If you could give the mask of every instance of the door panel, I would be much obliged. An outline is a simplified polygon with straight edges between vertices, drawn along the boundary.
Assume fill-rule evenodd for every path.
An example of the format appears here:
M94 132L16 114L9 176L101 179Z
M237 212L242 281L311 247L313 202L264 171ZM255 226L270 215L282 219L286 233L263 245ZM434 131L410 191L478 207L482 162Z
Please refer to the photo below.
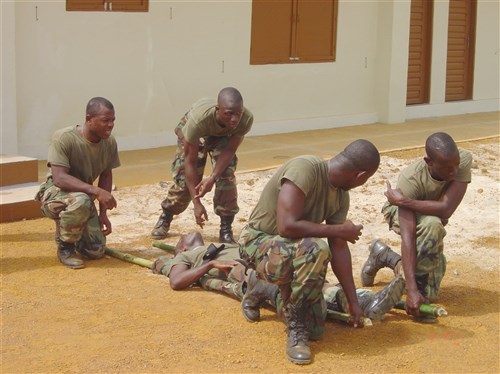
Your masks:
M429 99L431 51L432 21L432 13L433 1L429 0L411 0L411 7L410 24L409 47L407 89L407 105L415 104L428 103Z
M472 0L450 0L449 5L448 47L447 56L446 88L445 101L467 100L472 98L474 49L475 41L476 2Z

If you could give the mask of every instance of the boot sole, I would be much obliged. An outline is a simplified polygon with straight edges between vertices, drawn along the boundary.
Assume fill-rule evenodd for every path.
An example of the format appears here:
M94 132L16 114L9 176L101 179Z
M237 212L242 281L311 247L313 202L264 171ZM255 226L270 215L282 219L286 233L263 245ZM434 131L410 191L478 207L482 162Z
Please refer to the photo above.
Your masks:
M248 318L242 310L243 317L244 315L245 320L251 323L256 323L260 321L260 317L258 320L253 320Z
M156 235L151 235L151 239L157 240L161 240L167 238L168 234L166 235L160 235L162 236Z
M260 321L260 314L257 320L253 320L247 317L247 316L244 311L243 305L242 304L244 300L243 299L240 305L242 314L246 321L250 322L251 323L256 323Z
M85 267L85 265L84 264L80 265L72 265L74 266L66 264L60 261L61 264L68 268L73 269L81 269Z
M361 277L360 275L362 285L363 287L372 286L374 285L375 277L376 276L370 276L365 273L364 274L364 269L367 263L365 261L365 263L362 268L361 273Z
M312 361L312 359L304 360L292 359L294 358L288 357L289 361L290 361L295 364L300 365L306 365L311 363Z

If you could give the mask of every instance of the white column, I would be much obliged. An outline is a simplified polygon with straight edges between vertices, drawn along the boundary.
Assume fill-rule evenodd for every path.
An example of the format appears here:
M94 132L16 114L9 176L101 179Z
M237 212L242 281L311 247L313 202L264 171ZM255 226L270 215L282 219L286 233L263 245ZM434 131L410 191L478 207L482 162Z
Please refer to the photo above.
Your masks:
M383 0L379 2L379 7L377 53L377 83L375 92L377 99L377 110L379 114L379 121L383 123L393 123L404 122L406 115L406 101L408 58L409 33L410 13L411 5L410 1L400 1L396 0L386 1Z
M18 148L16 89L15 47L15 1L0 1L0 13L1 25L0 30L1 42L0 55L1 59L0 86L1 91L0 102L0 109L1 115L0 119L1 137L1 145L0 154L17 154Z
M448 0L434 1L434 6L432 32L432 46L431 63L430 98L430 104L437 104L445 102L446 79L447 45L448 41L448 24L449 2Z

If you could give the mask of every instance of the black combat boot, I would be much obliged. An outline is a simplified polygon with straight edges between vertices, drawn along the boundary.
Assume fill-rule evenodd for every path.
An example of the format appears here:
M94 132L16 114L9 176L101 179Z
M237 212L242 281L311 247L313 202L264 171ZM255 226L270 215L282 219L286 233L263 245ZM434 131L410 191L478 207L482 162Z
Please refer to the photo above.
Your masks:
M241 303L242 313L246 320L250 322L257 322L260 318L260 305L265 302L267 302L272 306L276 308L276 300L279 290L277 286L271 283L258 279L254 270L249 269L246 278L246 284L247 288Z
M77 269L84 268L84 263L82 259L78 257L75 247L74 243L68 243L64 242L60 240L56 240L57 246L57 255L60 262L64 265L68 267L73 269Z
M387 312L392 309L401 298L405 289L405 281L402 276L398 275L382 290L373 294L366 294L358 298L360 306L363 309L365 316L373 320L382 320Z
M77 256L75 249L75 245L72 243L67 243L62 241L60 237L60 219L54 221L56 226L55 231L55 240L57 248L57 256L60 262L64 265L70 268L75 269L84 268L84 263L82 259Z
M173 218L173 214L172 213L167 211L163 211L163 212L160 216L154 228L151 233L151 238L157 240L163 239L166 238Z
M312 360L312 354L308 345L308 334L305 321L306 311L304 305L296 305L289 303L284 308L284 317L288 332L286 350L287 355L289 360L294 363L300 365L309 364Z
M400 255L393 251L385 244L379 240L375 240L370 243L369 249L370 253L368 258L362 268L361 273L362 286L372 286L374 283L375 276L380 269L384 267L388 267L394 270L397 264L401 259Z
M220 225L220 229L219 242L224 243L236 243L233 237L232 226L232 224L234 220L234 216L221 216L220 219L221 223Z

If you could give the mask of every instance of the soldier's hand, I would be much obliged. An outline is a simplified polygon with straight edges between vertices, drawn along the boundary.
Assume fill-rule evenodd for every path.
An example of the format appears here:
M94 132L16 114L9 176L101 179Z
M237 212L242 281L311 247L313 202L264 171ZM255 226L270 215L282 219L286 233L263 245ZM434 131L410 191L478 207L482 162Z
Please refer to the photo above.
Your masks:
M116 207L117 203L113 195L109 192L104 189L97 187L96 186L96 190L95 194L96 198L100 204L102 204L106 209L110 210Z
M359 327L363 327L363 326L360 322L360 320L364 315L363 311L359 305L360 304L357 304L353 305L349 304L349 309L351 317L349 323L351 323L355 328Z
M204 196L207 193L211 191L215 182L214 178L211 176L209 177L203 178L203 180L195 186L195 194L196 192L195 198L200 198Z
M392 189L390 182L387 179L386 182L387 189L384 193L384 194L387 198L390 204L398 206L405 197L402 193L400 189Z
M107 235L111 234L112 230L112 226L110 221L106 214L100 214L99 217L99 221L101 230L103 234L103 235L107 236Z
M421 304L425 303L425 299L424 298L418 290L407 290L406 305L406 310L407 314L417 317L421 315L420 314L419 308Z
M198 224L202 229L206 221L208 221L208 217L207 212L205 208L201 203L197 203L194 207L194 212L196 223L197 224Z
M233 267L239 264L239 263L233 260L225 261L215 260L211 260L210 262L212 267L224 272L226 275L230 272Z
M363 229L363 225L355 225L352 221L348 220L341 225L342 227L342 231L340 237L345 240L353 244L358 240L361 235L361 230Z

